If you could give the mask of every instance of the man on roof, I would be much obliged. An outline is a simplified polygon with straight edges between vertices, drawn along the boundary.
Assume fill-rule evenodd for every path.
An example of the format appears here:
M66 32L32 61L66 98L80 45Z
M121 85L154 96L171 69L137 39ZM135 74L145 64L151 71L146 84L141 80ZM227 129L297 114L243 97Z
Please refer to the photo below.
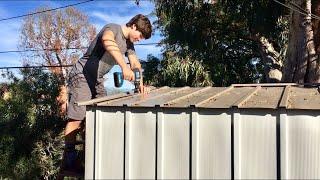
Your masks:
M80 167L76 163L77 155L75 149L76 136L85 118L86 110L86 106L78 106L76 102L86 101L95 98L105 96L106 94L103 84L104 80L103 76L110 71L113 66L117 64L122 68L123 79L130 81L134 81L134 73L132 70L137 68L141 71L141 65L135 53L134 43L144 39L150 39L152 31L152 26L148 18L142 14L138 14L131 19L126 25L122 25L111 23L104 26L91 43L87 51L82 58L77 61L70 72L69 77L68 89L69 91L69 104L67 112L68 120L65 130L65 148L63 164L64 169L72 171L82 171ZM140 81L140 93L144 93L145 89L142 81ZM126 64L123 54L127 57L130 63L130 67Z

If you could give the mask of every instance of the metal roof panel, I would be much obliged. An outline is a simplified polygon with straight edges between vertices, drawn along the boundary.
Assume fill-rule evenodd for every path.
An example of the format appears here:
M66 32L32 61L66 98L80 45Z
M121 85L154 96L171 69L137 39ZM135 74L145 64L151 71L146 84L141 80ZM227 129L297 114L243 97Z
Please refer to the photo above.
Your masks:
M198 104L209 99L210 98L218 94L219 93L223 92L224 90L229 89L226 87L212 87L205 89L204 87L204 90L200 92L199 91L196 93L179 100L169 105L172 107L190 107L188 106L193 105L197 106L197 104Z
M284 87L262 87L261 89L254 94L253 94L251 98L246 101L242 106L241 108L263 108L274 109L278 108L279 101L281 100L281 97L283 93Z
M136 104L136 106L153 106L157 105L162 106L169 107L168 102L172 101L173 100L189 94L199 90L202 88L197 88L183 87L185 88L180 88L173 92L168 94L162 95L164 96L159 96L158 98L150 100Z
M240 88L236 87L222 94L221 95L211 99L207 102L200 105L197 107L210 108L229 108L233 106L240 98L244 97L253 90L256 88L254 87L244 87Z
M320 109L320 93L317 88L308 88L296 87L292 87L290 93L288 103L287 109Z
M313 86L309 88L303 87L302 85L290 83L291 84L255 84L233 85L229 87L205 87L197 88L185 87L177 88L163 87L152 90L149 94L144 95L140 94L129 94L123 93L116 95L99 98L84 102L80 102L79 105L115 106L144 107L154 107L158 105L162 107L173 108L184 108L192 106L203 108L229 108L233 107L244 108L262 108L275 109L279 108L294 109L320 109L320 94L318 86Z

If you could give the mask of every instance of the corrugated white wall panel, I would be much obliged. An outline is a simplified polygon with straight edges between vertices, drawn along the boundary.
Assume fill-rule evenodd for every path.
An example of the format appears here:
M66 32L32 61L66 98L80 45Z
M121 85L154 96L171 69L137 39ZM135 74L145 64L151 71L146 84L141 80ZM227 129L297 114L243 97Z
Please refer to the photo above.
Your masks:
M218 110L214 112L206 110L195 112L192 113L192 179L231 179L231 115L224 110Z
M281 156L287 156L288 160L286 165L287 169L287 178L292 179L320 179L320 116L319 112L313 111L288 111L286 125L289 131L285 134L280 134L285 137L287 142L287 151Z
M280 127L281 131L280 132L280 149L281 155L280 159L281 169L281 179L289 179L288 176L288 167L289 163L288 150L288 135L289 129L287 121L288 120L286 112L286 110L282 108L283 109L279 109Z
M85 142L86 140L85 149L85 179L93 179L94 177L94 154L94 132L95 134L94 123L95 115L94 108L88 108L86 112L86 121Z
M273 112L262 111L242 110L236 113L234 121L235 125L234 141L236 145L234 151L236 155L234 168L235 168L237 172L235 175L236 179L277 179L277 167L276 132L276 121L277 115Z
M125 163L126 167L125 172L125 178L134 179L154 179L156 172L156 128L156 113L149 111L144 111L135 110L131 111L126 111L126 146L125 150L126 156Z
M189 169L190 149L189 151L190 143L190 113L182 112L172 110L170 111L159 112L157 115L158 117L158 164L159 162L157 175L159 179L189 179Z
M124 112L117 109L108 108L108 110L97 111L96 134L96 163L95 168L96 174L95 178L100 179L122 179L124 174L123 169L124 171Z

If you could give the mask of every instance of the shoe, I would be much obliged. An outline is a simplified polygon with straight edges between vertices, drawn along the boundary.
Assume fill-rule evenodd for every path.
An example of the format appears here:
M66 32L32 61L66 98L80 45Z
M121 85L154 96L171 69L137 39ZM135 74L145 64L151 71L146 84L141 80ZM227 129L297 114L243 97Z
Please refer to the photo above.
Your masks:
M77 154L76 150L67 150L64 152L64 156L62 166L62 170L64 173L64 174L68 173L66 174L83 175L84 173L84 168L81 164L81 162L78 158L78 154Z

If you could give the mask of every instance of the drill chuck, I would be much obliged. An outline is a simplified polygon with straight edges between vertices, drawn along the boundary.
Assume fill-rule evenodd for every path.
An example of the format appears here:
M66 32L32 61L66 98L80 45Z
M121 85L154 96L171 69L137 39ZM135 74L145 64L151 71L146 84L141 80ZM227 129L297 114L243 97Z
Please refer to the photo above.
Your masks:
M135 94L137 92L139 92L140 82L141 78L141 74L139 68L138 70L137 68L133 70L134 74L134 84L135 88L134 90Z

